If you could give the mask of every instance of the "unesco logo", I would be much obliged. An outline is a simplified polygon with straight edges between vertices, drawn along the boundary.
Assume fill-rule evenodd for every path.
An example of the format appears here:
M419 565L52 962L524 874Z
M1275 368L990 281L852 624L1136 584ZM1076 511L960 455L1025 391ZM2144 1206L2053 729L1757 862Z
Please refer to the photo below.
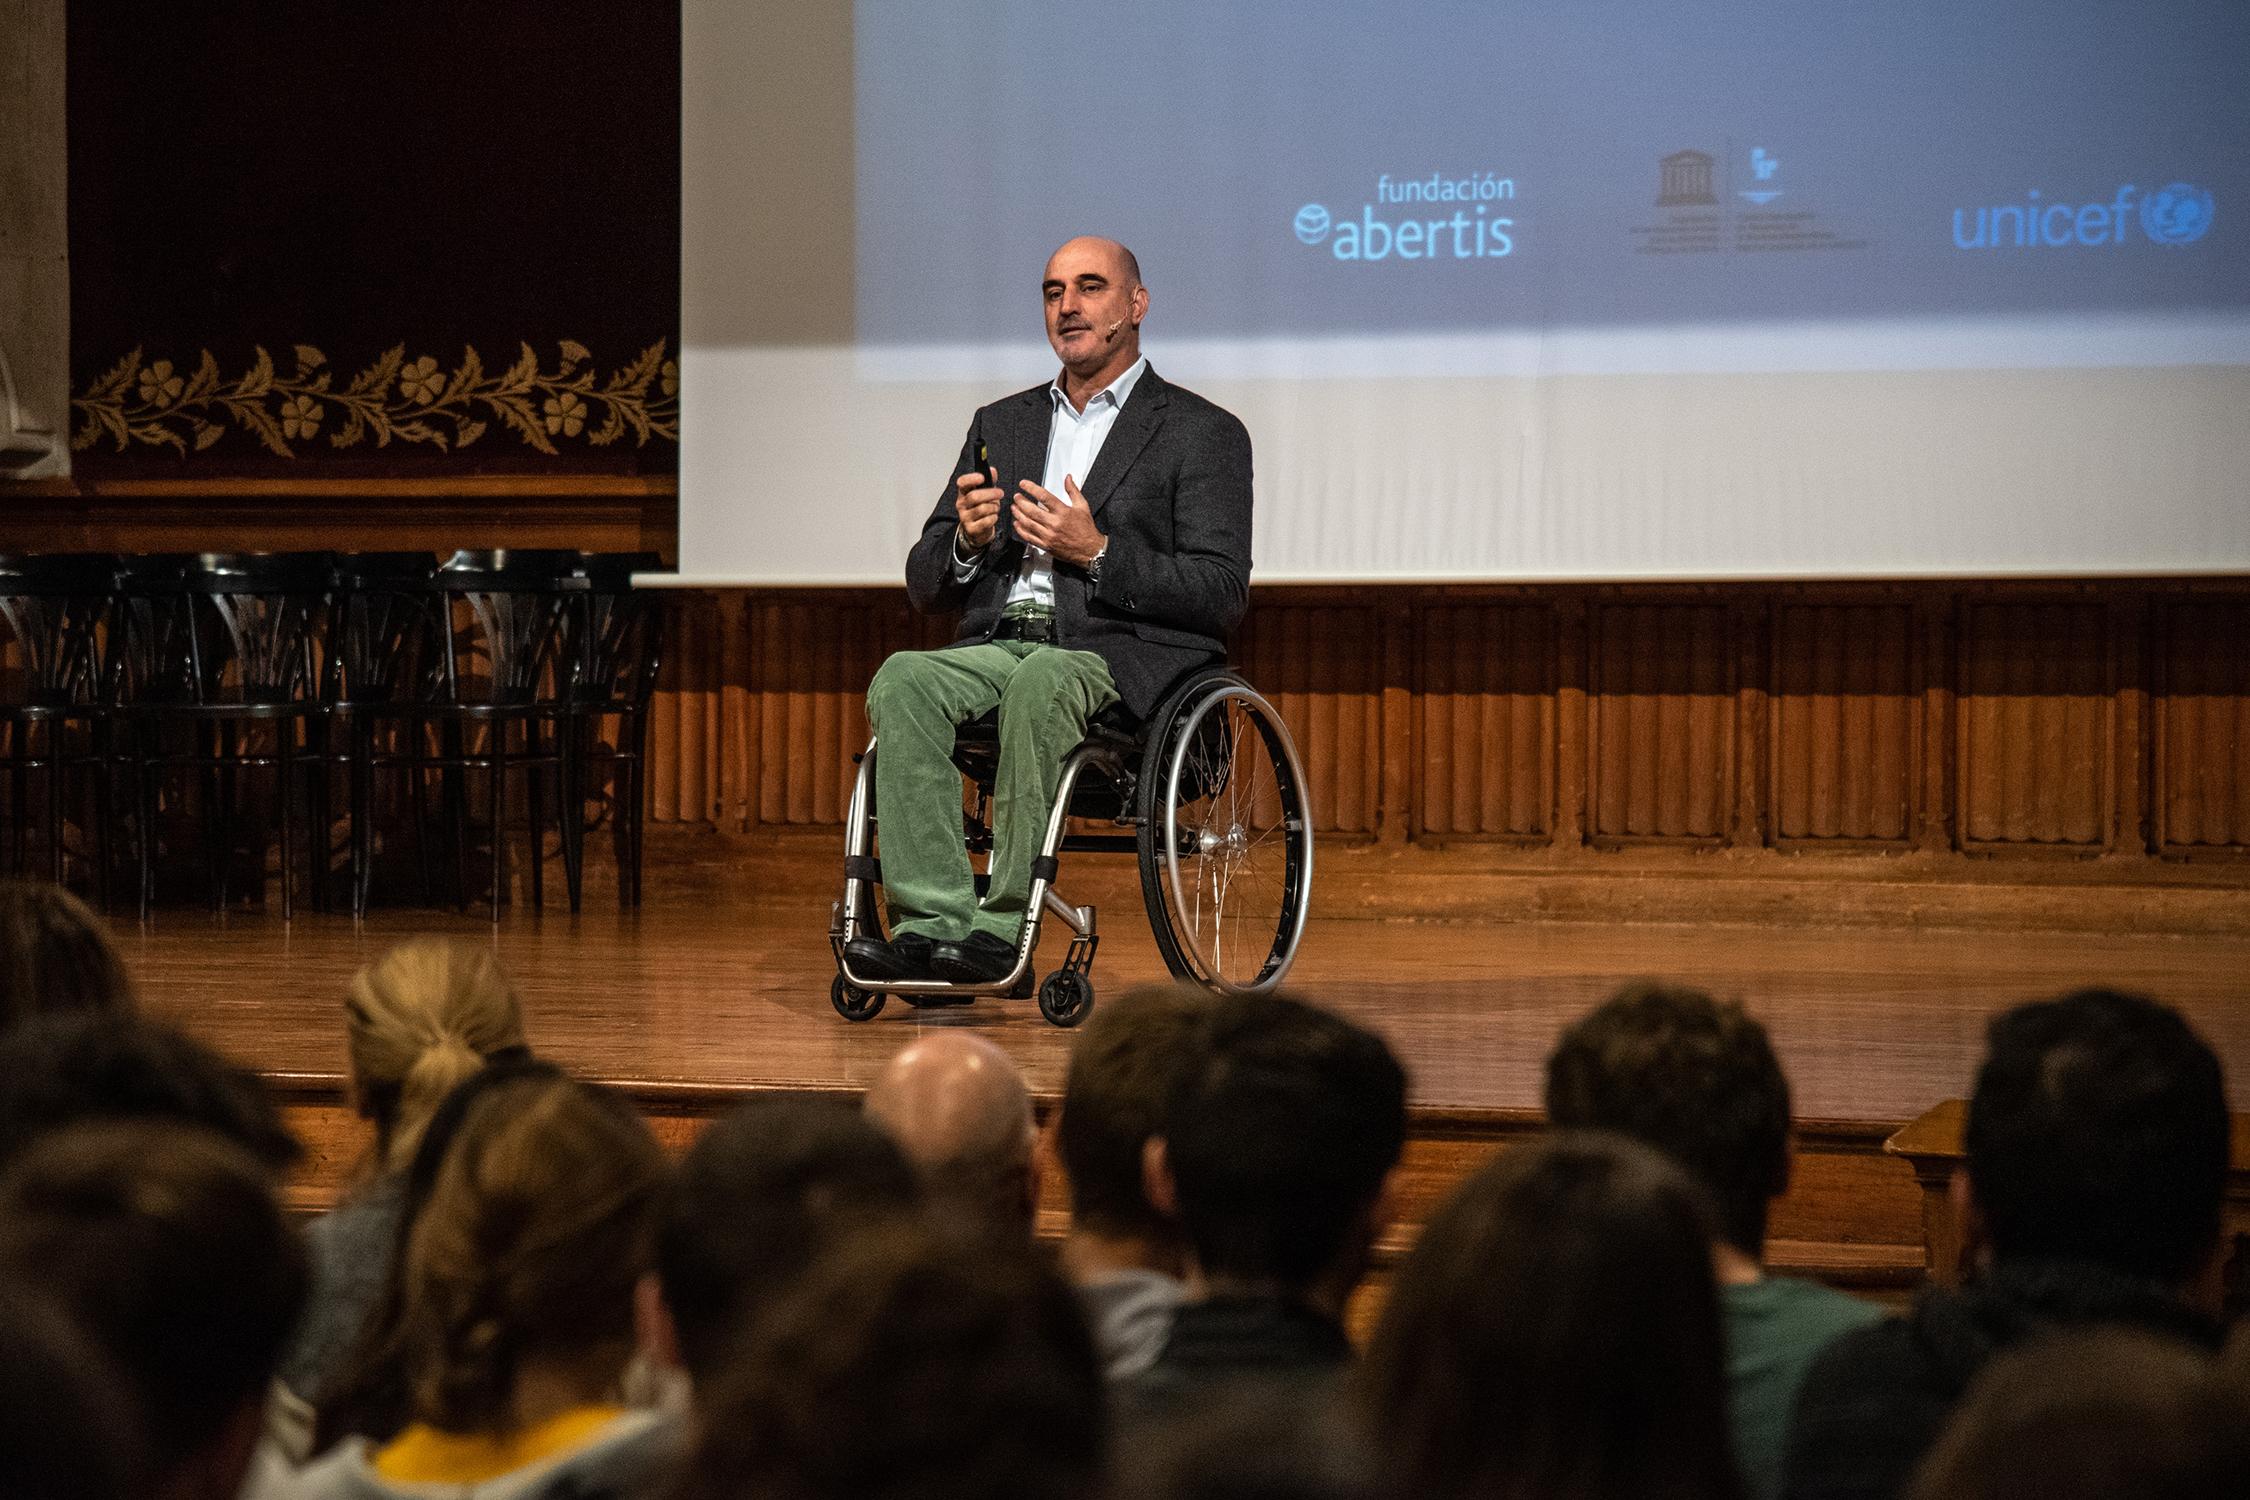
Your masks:
M1296 213L1294 220L1294 230L1297 237L1304 245L1313 246L1321 244L1327 237L1331 228L1331 216L1326 207L1318 203L1307 203Z
M2209 191L2188 183L2175 182L2145 198L2139 206L2139 219L2144 233L2151 242L2172 246L2184 246L2199 240L2209 229L2214 211L2214 199Z

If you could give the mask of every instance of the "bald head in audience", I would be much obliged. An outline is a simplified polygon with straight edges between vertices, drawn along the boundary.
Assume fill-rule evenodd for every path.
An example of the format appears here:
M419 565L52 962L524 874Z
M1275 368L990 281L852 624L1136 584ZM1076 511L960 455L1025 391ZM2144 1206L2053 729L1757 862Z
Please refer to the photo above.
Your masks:
M912 1042L891 1059L865 1095L865 1113L896 1141L916 1170L937 1212L967 1215L997 1235L1028 1237L1039 1184L1030 1096L1014 1063L993 1043L966 1033L940 1032Z

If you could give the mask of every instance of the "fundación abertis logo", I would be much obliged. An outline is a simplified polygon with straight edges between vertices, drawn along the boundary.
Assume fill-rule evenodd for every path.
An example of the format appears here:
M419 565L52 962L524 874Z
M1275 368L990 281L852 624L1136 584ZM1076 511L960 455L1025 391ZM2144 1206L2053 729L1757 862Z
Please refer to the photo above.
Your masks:
M1518 191L1515 180L1489 170L1458 175L1434 171L1422 177L1395 179L1385 172L1377 178L1371 200L1340 218L1321 202L1308 202L1296 211L1291 225L1296 238L1307 247L1326 247L1334 259L1348 261L1497 259L1509 256L1515 248L1513 206Z

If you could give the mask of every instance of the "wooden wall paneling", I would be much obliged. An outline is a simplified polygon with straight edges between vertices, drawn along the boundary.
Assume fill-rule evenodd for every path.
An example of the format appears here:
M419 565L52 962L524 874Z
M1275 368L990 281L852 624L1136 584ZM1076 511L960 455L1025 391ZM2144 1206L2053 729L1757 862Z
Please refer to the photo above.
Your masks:
M731 589L717 596L721 646L719 655L720 707L723 752L722 789L717 816L720 824L739 831L748 827L757 779L756 699L750 684L751 643L747 595Z
M1915 783L1914 848L1924 852L1950 851L1955 845L1958 766L1956 750L1958 655L1956 649L1958 596L1951 592L1924 591L1916 594L1912 607L1912 673L1920 698L1919 773Z
M2111 820L2106 842L2113 853L2143 855L2153 848L2149 815L2150 741L2152 729L2149 650L2150 599L2146 590L2136 589L2107 597L2113 692Z
M1967 603L1962 613L1958 749L1961 847L2097 851L2107 846L2114 805L2115 680L2109 611L2081 595L2042 601L1986 598Z
M1585 843L1591 815L1589 797L1592 784L1591 604L1583 593L1574 592L1559 601L1555 622L1557 638L1554 832L1552 842L1559 847L1576 847Z
M1415 827L1419 744L1416 672L1423 610L1409 603L1403 591L1390 595L1378 611L1381 633L1379 802L1377 820L1378 837L1386 843L1403 843Z
M715 695L723 681L721 660L714 649L719 608L709 594L678 594L665 599L666 652L650 717L650 819L660 822L701 822L713 815L706 797L706 772L710 765L710 744L704 728Z
M1378 615L1370 608L1317 600L1305 603L1273 601L1253 606L1233 645L1232 659L1240 672L1273 703L1290 730L1306 774L1315 826L1321 833L1374 834L1382 787Z
M1781 846L1902 846L1912 837L1920 703L1914 677L1916 613L1904 602L1790 602L1774 610L1770 710L1767 716L1774 839Z
M2154 618L2153 801L2158 846L2166 855L2250 854L2250 598L2175 597L2161 603Z
M1421 765L1416 834L1427 839L1460 837L1544 841L1553 836L1556 768L1556 628L1554 610L1540 602L1446 602L1423 610L1417 735Z
M1734 816L1727 840L1735 847L1762 847L1767 843L1771 812L1768 779L1772 753L1768 719L1774 607L1771 599L1736 598L1730 606L1730 629L1736 644L1735 680L1737 687L1733 734L1737 749L1733 792Z
M1631 602L1604 600L1594 605L1590 623L1590 836L1598 842L1716 843L1732 826L1737 717L1737 664L1726 607L1710 602Z

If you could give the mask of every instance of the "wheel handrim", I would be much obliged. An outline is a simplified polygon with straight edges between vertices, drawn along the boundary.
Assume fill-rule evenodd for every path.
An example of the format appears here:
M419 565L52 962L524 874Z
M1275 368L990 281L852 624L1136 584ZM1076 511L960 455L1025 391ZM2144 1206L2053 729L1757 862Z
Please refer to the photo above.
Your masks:
M1304 805L1302 769L1270 703L1244 685L1229 685L1205 698L1185 717L1169 772L1163 816L1165 889L1181 951L1200 982L1229 993L1252 993L1271 989L1285 978L1301 939L1312 856L1311 825Z

